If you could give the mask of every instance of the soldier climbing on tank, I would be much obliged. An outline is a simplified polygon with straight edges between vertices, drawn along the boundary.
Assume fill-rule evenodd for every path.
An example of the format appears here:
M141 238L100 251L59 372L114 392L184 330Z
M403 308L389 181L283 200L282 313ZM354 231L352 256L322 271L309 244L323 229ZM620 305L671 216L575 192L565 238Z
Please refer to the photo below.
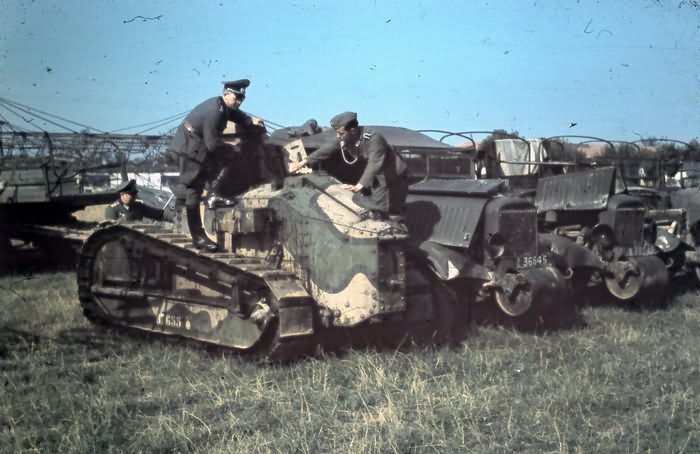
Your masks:
M232 206L236 201L219 196L221 185L227 174L226 155L236 151L233 147L223 142L222 135L228 121L234 122L241 132L241 137L247 133L260 135L265 133L265 128L261 120L253 118L238 108L245 98L245 91L251 82L247 79L224 82L223 95L206 99L193 109L178 128L169 149L178 156L180 173L177 192L177 205L185 207L187 223L194 246L214 253L218 246L208 238L203 228L199 208L205 183L210 183L210 193L206 204L211 208L219 206Z
M407 165L401 156L391 148L385 138L377 132L359 125L356 112L343 112L333 117L330 121L330 125L335 129L337 140L322 147L308 155L306 159L292 165L290 171L295 172L305 165L311 165L319 161L331 158L335 153L340 152L343 159L349 166L359 163L367 164L358 182L354 185L346 184L344 188L351 191L369 194L381 212L392 217L399 218L402 214L408 190Z
M109 220L126 221L140 221L146 218L154 220L163 220L164 216L164 210L159 209L146 205L141 200L135 199L138 192L136 181L132 179L119 190L119 199L105 208L105 218Z

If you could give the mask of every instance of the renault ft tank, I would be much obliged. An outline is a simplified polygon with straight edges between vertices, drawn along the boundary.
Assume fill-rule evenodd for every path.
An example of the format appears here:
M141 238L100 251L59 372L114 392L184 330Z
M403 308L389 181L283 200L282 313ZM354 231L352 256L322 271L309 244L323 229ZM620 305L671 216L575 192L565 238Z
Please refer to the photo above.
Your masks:
M16 268L18 255L13 243L32 246L42 252L41 261L57 265L75 265L76 254L83 242L100 221L105 221L104 216L87 216L91 221L80 220L76 213L89 207L109 204L119 199L119 193L131 183L125 182L119 186L100 191L85 191L81 178L87 169L84 163L62 160L49 157L5 157L0 160L0 248L0 268ZM162 210L164 220L172 220L172 199L166 191L141 186L139 193L144 204ZM102 172L120 164L98 166ZM94 171L99 168L89 167Z
M119 187L112 190L88 193L81 190L77 177L83 169L74 163L55 159L16 157L5 157L0 160L0 245L4 249L0 257L0 267L7 267L13 265L11 241L18 240L36 245L44 251L47 259L56 261L65 259L68 263L96 223L79 222L72 214L88 206L109 203L118 198Z
M287 360L312 354L335 331L362 330L379 332L398 323L410 326L419 321L428 327L440 317L435 307L429 277L421 278L427 285L420 289L410 277L414 272L406 257L407 232L398 224L370 218L368 211L336 180L327 176L286 177L280 190L264 184L243 193L235 207L217 209L213 220L219 252L205 253L195 250L188 235L157 227L136 224L108 226L97 230L86 241L81 251L78 273L80 300L86 316L91 320L159 333L185 337L277 360ZM468 318L458 323L469 324Z

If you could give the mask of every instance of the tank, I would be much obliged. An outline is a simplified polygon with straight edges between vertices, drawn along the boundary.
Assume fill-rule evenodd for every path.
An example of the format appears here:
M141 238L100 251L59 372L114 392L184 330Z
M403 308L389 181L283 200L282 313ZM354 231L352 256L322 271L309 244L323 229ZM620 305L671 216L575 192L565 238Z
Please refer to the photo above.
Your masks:
M0 242L4 250L1 266L5 268L13 266L14 260L11 244L12 240L17 240L37 246L44 251L45 258L51 261L60 261L64 259L69 263L90 231L97 224L78 221L72 214L89 206L109 203L118 198L119 187L106 191L87 193L82 191L78 179L83 167L72 162L53 159L18 157L3 157L0 161Z
M508 317L548 318L550 308L557 306L573 311L565 296L567 286L546 252L538 250L535 206L526 201L501 197L498 182L482 189L449 181L426 178L413 189L405 222L377 217L369 199L343 189L341 180L322 172L286 176L285 160L301 158L306 151L305 144L287 140L284 148L272 141L249 156L259 163L261 155L276 176L271 183L260 172L260 183L238 194L234 207L207 210L204 222L219 248L215 254L195 250L183 229L139 224L108 225L96 229L82 246L77 274L80 302L89 320L138 330L188 338L232 349L243 354L274 360L287 361L344 345L370 342L398 344L405 338L434 343L458 342L468 334L478 307L492 306ZM463 160L462 152L445 158Z
M103 190L85 190L82 179L86 171L96 167L87 167L85 163L51 158L5 157L0 160L0 244L3 249L0 268L12 268L19 257L13 243L37 247L42 253L42 261L57 265L75 265L78 251L84 241L98 224L105 221L103 215L89 216L91 221L80 220L76 213L89 207L106 205L119 199L119 193L129 182ZM139 190L139 200L148 205L165 209L164 219L172 220L173 207L172 195L162 190L141 186ZM100 169L104 171L121 164L114 164Z

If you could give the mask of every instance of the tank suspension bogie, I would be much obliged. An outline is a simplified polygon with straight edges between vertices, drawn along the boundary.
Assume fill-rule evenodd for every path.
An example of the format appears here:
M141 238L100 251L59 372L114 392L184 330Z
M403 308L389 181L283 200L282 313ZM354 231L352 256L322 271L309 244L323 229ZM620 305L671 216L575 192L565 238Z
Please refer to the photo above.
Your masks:
M173 235L144 227L111 226L97 231L84 244L80 254L78 277L80 300L86 316L93 321L125 326L141 330L190 338L238 350L275 357L283 350L287 354L304 355L313 353L314 331L313 302L294 275L267 268L262 260L240 259L229 253L205 254L184 248Z

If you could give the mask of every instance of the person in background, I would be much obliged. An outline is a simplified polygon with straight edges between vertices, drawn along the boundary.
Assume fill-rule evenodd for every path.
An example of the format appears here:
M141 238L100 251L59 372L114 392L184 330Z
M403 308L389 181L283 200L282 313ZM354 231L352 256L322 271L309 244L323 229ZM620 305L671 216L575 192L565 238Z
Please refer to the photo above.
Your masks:
M164 210L152 207L145 204L140 200L136 199L138 191L136 181L132 179L124 186L119 190L119 199L106 207L105 212L105 218L109 220L128 221L140 221L145 218L155 220L163 220L164 216Z

